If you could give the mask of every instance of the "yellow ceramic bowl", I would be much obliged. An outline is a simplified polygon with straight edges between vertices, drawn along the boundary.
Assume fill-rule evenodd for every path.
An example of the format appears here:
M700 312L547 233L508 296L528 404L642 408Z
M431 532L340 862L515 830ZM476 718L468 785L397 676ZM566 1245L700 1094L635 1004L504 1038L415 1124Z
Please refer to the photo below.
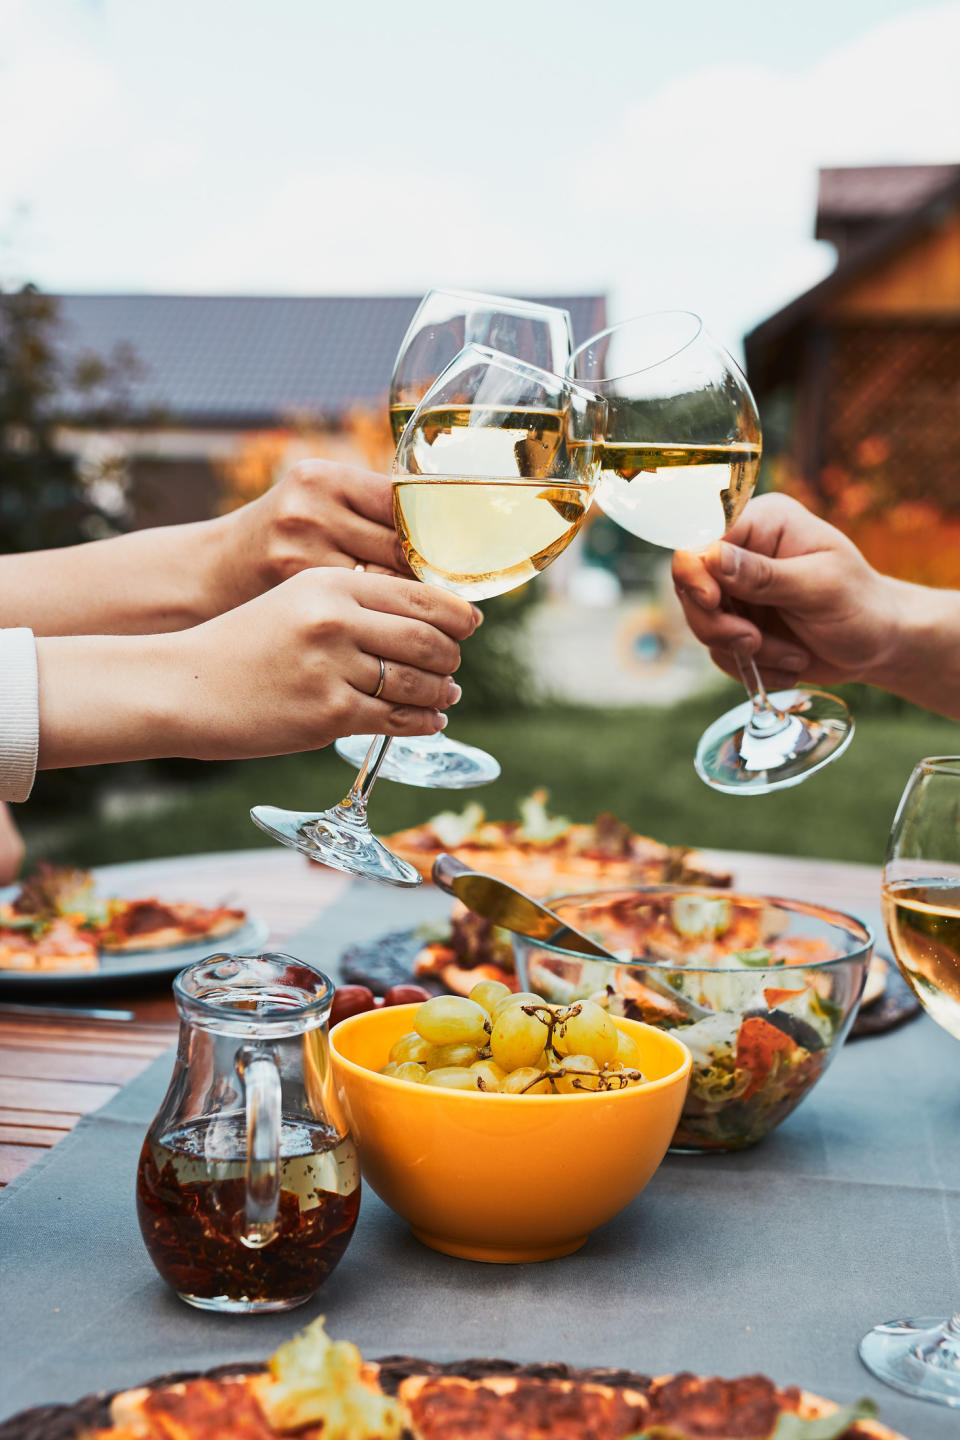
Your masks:
M330 1034L333 1078L357 1146L364 1178L390 1207L407 1220L418 1239L439 1251L476 1260L513 1263L565 1256L583 1245L591 1231L618 1213L644 1188L661 1162L679 1119L692 1063L687 1049L671 1035L636 1021L616 1019L618 1027L638 1039L649 1084L614 1092L557 1096L519 1096L449 1091L378 1075L396 1039L412 1030L416 1004L361 1013L339 1023Z

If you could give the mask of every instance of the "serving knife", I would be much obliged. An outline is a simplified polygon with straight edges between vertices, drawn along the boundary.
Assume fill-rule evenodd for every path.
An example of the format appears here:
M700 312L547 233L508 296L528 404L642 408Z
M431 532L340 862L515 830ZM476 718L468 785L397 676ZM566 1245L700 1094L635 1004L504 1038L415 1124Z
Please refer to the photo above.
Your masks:
M563 920L546 906L499 878L473 869L452 855L445 853L437 857L432 868L432 878L438 887L456 898L469 909L495 925L581 957L585 955L605 959L619 965L626 963L622 958ZM705 1018L715 1013L676 991L652 969L635 961L629 962L643 970L643 982L652 991L668 999L692 1020Z

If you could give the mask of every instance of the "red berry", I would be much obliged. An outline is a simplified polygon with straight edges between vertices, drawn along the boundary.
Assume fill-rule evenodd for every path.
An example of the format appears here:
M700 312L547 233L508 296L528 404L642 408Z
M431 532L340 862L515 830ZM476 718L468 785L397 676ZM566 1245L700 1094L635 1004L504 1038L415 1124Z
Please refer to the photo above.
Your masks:
M353 1015L365 1012L374 1008L375 1002L372 991L364 986L348 984L336 988L330 1011L329 1024L331 1028L343 1020Z
M400 984L388 988L384 996L384 1003L388 1006L425 1002L431 998L431 993L423 987L413 984Z

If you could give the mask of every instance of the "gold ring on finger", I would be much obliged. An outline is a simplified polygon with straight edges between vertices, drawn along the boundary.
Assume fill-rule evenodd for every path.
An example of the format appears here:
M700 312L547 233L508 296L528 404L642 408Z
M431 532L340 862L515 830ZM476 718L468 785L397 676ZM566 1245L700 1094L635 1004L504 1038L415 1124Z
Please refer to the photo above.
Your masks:
M372 698L379 698L383 690L385 681L385 660L381 657L377 657L379 660L380 671L378 684Z

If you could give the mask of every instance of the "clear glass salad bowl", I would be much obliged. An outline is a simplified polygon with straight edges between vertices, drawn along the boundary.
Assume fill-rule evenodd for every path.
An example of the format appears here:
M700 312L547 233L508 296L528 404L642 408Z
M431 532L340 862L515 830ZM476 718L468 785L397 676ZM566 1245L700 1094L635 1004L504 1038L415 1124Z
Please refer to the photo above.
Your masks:
M563 895L549 901L554 913L622 958L608 961L519 936L513 936L520 987L562 1004L585 996L601 1000L613 1014L642 1020L673 1032L691 1050L693 1065L689 1090L671 1149L682 1152L728 1151L753 1145L781 1123L813 1088L842 1043L856 1015L873 946L872 932L861 920L831 909L794 900L677 886L654 886Z

